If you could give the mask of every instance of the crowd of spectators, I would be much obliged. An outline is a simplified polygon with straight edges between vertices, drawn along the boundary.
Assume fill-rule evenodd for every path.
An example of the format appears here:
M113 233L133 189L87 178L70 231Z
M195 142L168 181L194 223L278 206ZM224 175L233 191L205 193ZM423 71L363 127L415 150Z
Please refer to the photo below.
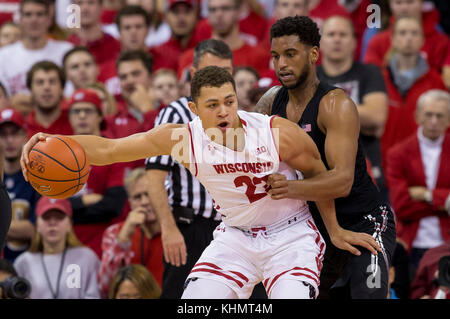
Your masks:
M223 42L232 55L232 70L240 109L252 112L260 97L271 87L280 84L273 69L269 31L272 24L278 19L295 15L308 15L321 29L320 56L316 69L319 79L343 89L356 105L360 116L361 134L369 172L387 203L391 205L396 217L397 245L391 266L389 298L449 298L448 288L439 281L438 265L441 257L450 255L450 52L448 15L450 8L446 1L406 0L22 0L7 0L0 10L0 143L4 150L4 183L12 202L12 220L5 247L0 252L2 281L9 276L19 276L27 279L31 287L30 298L161 298L164 277L164 252L159 215L152 206L151 191L152 180L143 160L100 167L92 166L88 180L79 194L64 200L52 200L41 196L23 179L19 162L22 147L30 136L38 132L54 134L90 134L112 138L124 137L153 128L156 120L171 103L189 97L191 73L199 67L195 49L205 40L212 39ZM208 63L216 66L221 54L213 52Z

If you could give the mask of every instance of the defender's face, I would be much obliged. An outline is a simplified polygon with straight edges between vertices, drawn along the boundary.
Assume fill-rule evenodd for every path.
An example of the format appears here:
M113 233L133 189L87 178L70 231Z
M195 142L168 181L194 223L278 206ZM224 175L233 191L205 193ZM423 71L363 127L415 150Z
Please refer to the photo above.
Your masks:
M215 131L225 134L227 129L236 128L240 127L240 122L237 113L238 108L237 95L231 83L226 83L219 88L215 87L202 87L196 104L191 102L189 105L192 111L198 115L202 121L203 128L208 134L208 130L215 129Z
M287 36L284 36L272 39L271 48L271 53L275 71L278 78L283 85L289 89L295 88L303 83L306 79L309 73L309 63L310 65L309 50L299 40L298 35L291 35Z

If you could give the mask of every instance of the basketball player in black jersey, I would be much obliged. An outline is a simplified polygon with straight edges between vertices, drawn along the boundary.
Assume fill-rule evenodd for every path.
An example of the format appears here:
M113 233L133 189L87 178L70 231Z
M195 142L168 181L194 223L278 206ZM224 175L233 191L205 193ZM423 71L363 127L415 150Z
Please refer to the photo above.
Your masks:
M12 215L11 206L11 202L5 186L3 183L3 179L4 167L3 168L4 154L3 147L4 146L0 145L0 255L1 257L3 247L4 245L11 221L11 213Z
M362 247L359 255L353 255L332 245L314 202L309 202L311 212L322 234L327 241L327 246L320 281L320 298L385 299L387 295L389 267L395 244L395 226L393 214L384 202L367 172L365 158L359 137L360 124L356 106L342 90L319 81L316 75L315 64L319 57L320 34L316 24L309 17L297 16L279 20L271 27L271 53L275 69L282 86L271 88L258 102L257 111L271 115L276 114L295 122L309 134L316 144L328 170L325 179L313 179L288 182L283 175L272 175L269 180L272 187L270 193L274 199L291 198L321 200L335 198L336 213L340 226L348 230L371 233L382 248L382 252L375 255Z

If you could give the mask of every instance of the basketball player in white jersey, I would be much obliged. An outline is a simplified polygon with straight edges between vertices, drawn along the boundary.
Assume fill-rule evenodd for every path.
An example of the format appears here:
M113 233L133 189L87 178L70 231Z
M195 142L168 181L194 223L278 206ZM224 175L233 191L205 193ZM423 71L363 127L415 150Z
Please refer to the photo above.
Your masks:
M233 77L222 68L211 66L198 71L192 79L190 108L198 117L186 125L171 124L161 125L147 132L119 139L107 139L95 136L70 136L83 146L92 165L104 165L135 160L158 155L171 155L195 174L215 200L216 209L222 214L222 223L214 233L214 239L205 250L188 277L182 298L248 298L256 284L262 281L270 298L317 298L320 273L325 245L311 217L306 202L292 199L274 200L267 194L268 189L267 180L269 175L277 172L286 175L288 179L297 179L296 168L306 178L313 177L320 178L320 173L326 170L313 141L296 124L282 118L238 111L236 92ZM365 247L375 254L380 248L369 234L346 231L338 225L334 209L334 200L317 203L333 244L342 249L358 253L354 245ZM25 178L29 152L33 145L49 136L38 132L24 147L21 163Z

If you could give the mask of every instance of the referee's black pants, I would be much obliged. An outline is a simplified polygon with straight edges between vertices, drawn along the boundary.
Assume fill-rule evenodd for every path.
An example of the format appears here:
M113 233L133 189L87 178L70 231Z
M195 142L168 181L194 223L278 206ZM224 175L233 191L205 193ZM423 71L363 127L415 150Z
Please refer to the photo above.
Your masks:
M187 252L186 264L177 267L168 263L164 260L164 269L162 287L162 293L160 298L165 299L180 299L182 295L185 281L191 270L205 249L213 239L213 232L220 222L210 219L195 216L193 222L189 224L176 223L184 238Z

